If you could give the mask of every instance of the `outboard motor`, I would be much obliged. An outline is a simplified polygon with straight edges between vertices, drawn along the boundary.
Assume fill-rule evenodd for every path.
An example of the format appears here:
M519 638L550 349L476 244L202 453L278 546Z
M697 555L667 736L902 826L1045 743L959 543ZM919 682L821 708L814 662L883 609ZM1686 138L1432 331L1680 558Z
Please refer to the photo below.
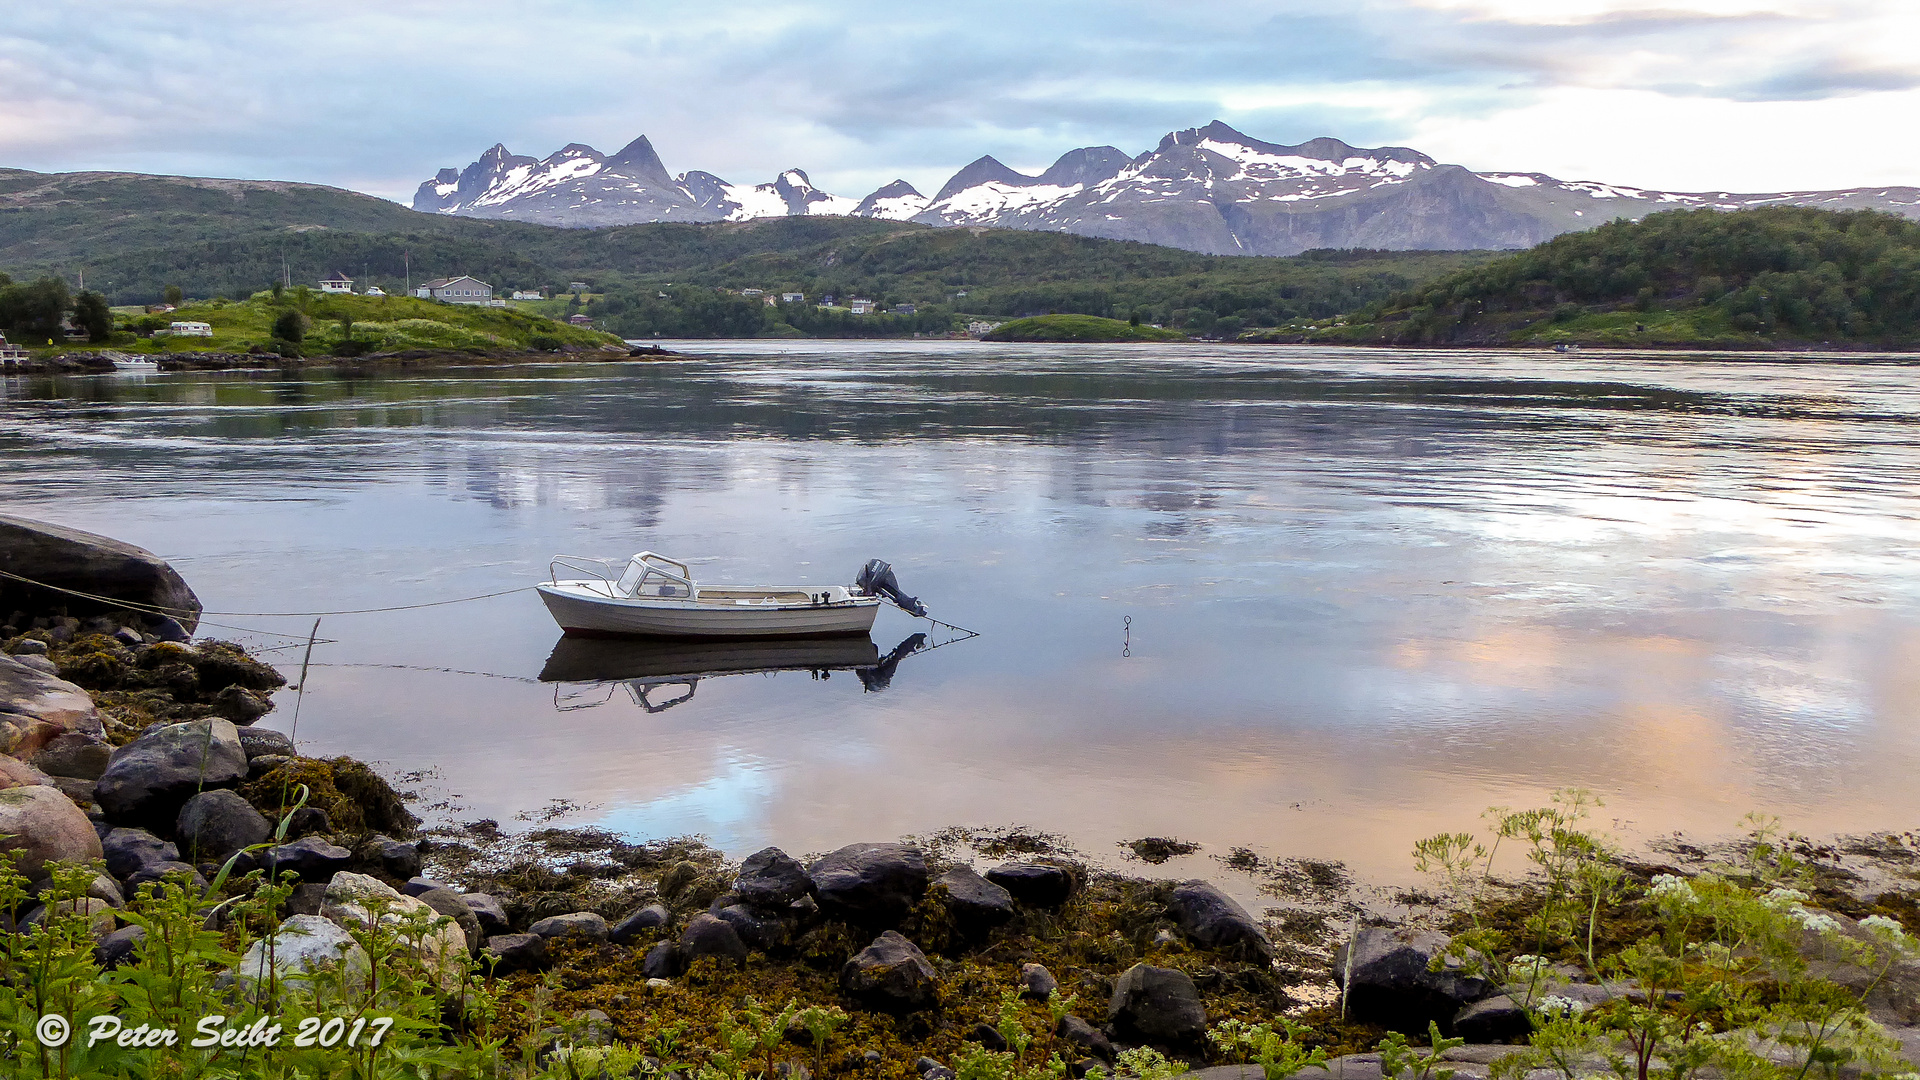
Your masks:
M903 593L889 564L879 559L872 559L867 562L856 579L855 586L867 594L883 596L904 610L917 617L926 617L927 609L918 600Z

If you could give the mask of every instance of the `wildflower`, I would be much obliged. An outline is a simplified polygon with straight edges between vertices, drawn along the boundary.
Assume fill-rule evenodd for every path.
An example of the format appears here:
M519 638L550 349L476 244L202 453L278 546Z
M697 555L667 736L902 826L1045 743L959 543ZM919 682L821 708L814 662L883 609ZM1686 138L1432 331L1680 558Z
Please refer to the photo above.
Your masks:
M1802 904L1809 899L1809 895L1800 890L1782 887L1776 887L1760 898L1761 903L1770 908L1781 911L1788 911Z
M1546 970L1550 963L1545 957L1529 954L1516 956L1509 962L1509 969L1512 976L1519 979L1531 979L1537 977Z
M1544 1015L1569 1017L1576 1016L1585 1011L1587 1007L1584 1003L1559 995L1549 995L1542 998L1536 1007L1537 1011Z
M1796 905L1788 912L1796 917L1804 929L1824 934L1835 934L1840 932L1841 928L1837 921L1829 915L1811 910L1803 906Z
M1697 897L1691 885L1685 878L1671 874L1658 874L1653 878L1647 893L1650 898L1660 902L1680 904L1690 904L1696 901Z
M1871 915L1864 918L1859 922L1862 928L1875 933L1895 936L1904 935L1904 928L1897 920L1881 915Z

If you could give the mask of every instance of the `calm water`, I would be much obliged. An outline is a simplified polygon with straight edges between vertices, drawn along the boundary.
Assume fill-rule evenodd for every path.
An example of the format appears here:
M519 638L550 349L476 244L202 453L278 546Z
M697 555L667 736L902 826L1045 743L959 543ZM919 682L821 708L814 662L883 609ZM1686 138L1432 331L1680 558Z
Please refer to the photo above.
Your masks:
M748 657L652 650L554 656L558 633L532 593L409 612L326 617L298 727L306 746L434 772L456 818L514 819L565 798L578 806L566 819L651 835L703 832L736 855L771 841L798 852L962 824L1024 824L1066 834L1094 855L1143 834L1345 860L1364 876L1406 877L1410 840L1571 784L1596 789L1623 833L1722 832L1756 808L1813 832L1913 827L1920 803L1920 571L1914 522L1920 506L1920 359L1781 362L1226 348L694 343L697 363L402 373L367 379L240 373L0 381L0 497L8 510L111 534L155 549L183 570L211 611L268 612L378 608L511 589L544 579L552 553L620 557L645 547L692 559L701 578L847 583L867 557L885 557L936 615L982 636L907 657L877 692L850 670L861 655ZM593 677L674 675L739 662L792 669L632 687ZM873 633L880 654L927 626L888 609ZM304 636L312 619L236 616L209 621ZM289 726L294 700L285 693L269 724ZM262 647L285 639L219 630Z

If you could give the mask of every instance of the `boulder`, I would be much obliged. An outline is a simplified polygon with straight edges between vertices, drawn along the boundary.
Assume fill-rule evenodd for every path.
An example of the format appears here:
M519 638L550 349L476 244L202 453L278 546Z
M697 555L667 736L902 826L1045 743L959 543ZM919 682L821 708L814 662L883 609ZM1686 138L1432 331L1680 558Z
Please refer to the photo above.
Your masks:
M1333 969L1335 980L1344 987L1347 1013L1352 1019L1412 1034L1427 1032L1429 1022L1438 1022L1444 1032L1450 1031L1454 1018L1466 1006L1489 996L1494 990L1486 980L1463 974L1457 960L1448 959L1435 972L1435 958L1444 954L1449 938L1436 932L1401 932L1390 928L1365 927L1335 954Z
M91 697L81 688L25 661L33 657L0 656L0 753L24 757L33 754L63 734L76 733L96 741L104 738L104 728Z
M889 930L881 934L874 942L850 959L842 969L841 986L847 994L871 1008L894 1013L909 1013L937 1005L938 984L935 970L920 949L896 931Z
M741 865L740 872L734 883L733 891L744 903L764 908L784 907L809 894L814 886L805 866L776 847L767 847L747 857Z
M1019 903L1034 907L1051 908L1060 906L1072 895L1075 880L1065 868L1046 864L1017 863L995 867L988 870L985 876L988 881L1006 890Z
M537 971L544 967L547 961L546 939L535 933L493 935L486 940L482 956L494 960L494 971L501 974L523 971Z
M73 615L119 612L122 604L166 610L190 632L196 627L202 605L183 579L166 562L145 549L93 533L7 515L0 515L0 569L42 584L108 598L105 603L25 584L11 579L0 579L0 612L20 608L34 613L60 607Z
M145 940L146 934L144 927L133 925L115 930L96 943L94 951L95 959L103 969L112 970L131 960L139 944Z
M1195 943L1205 948L1232 952L1238 959L1269 961L1276 955L1274 946L1264 931L1242 906L1214 885L1200 880L1189 880L1174 888L1169 904L1169 910L1186 936Z
M817 860L807 868L817 900L828 915L867 926L896 926L922 897L930 883L924 855L918 847L897 843L847 845Z
M1004 924L1012 919L1015 913L1012 894L1006 889L985 879L969 868L961 867L947 871L935 883L945 888L947 896L946 905L957 927L967 934L978 934Z
M977 1043L991 1051L1004 1051L1009 1047L1005 1037L994 1027L983 1022L974 1025L964 1036L966 1040Z
M80 731L68 731L54 737L32 755L31 761L35 768L48 775L90 780L96 780L103 774L110 759L113 747L104 740Z
M48 877L51 863L80 863L103 857L102 843L94 825L76 805L56 788L42 785L29 785L0 790L0 851L21 851L16 869L30 881Z
M29 655L18 656L16 662L23 667L38 674L52 678L57 678L61 675L58 666L48 657L44 655Z
M23 786L55 786L48 775L24 761L8 756L0 755L0 791Z
M752 949L768 952L785 945L789 938L789 927L780 916L745 904L735 904L713 911L714 915L732 925L743 943Z
M216 789L201 792L186 801L177 817L176 828L179 846L190 859L219 861L244 848L266 842L271 835L271 825L265 817L241 796L231 790Z
M333 832L333 826L326 811L318 807L306 806L292 811L288 816L289 820L286 834L289 838L298 839L319 834L329 834Z
M457 891L450 884L419 876L413 876L408 879L405 884L400 887L401 894L416 897L431 890L442 889Z
M295 884L285 904L285 914L303 914L320 915L325 906L326 884L315 882L300 882Z
M1111 1063L1115 1057L1115 1050L1107 1036L1083 1018L1070 1014L1062 1016L1056 1028L1056 1034L1085 1053Z
M254 723L274 707L268 695L239 686L229 685L214 695L211 703L216 714L243 728Z
M1022 995L1037 1000L1046 1000L1059 985L1056 979L1046 967L1038 963L1029 962L1022 965L1021 973Z
M543 938L552 939L580 938L590 942L605 942L608 938L609 930L604 918L596 913L583 911L558 915L539 920L529 927L529 931Z
M273 729L247 726L240 728L237 733L244 754L249 760L263 756L295 757L296 753L292 739L288 734Z
M710 913L701 913L689 920L680 937L678 948L681 964L690 964L701 957L710 956L728 959L744 967L750 952L731 923Z
M635 910L612 927L609 936L612 943L625 945L630 943L644 931L667 927L671 917L669 910L662 904L650 904Z
M203 720L156 726L114 752L96 787L96 798L110 820L140 825L171 826L185 801L201 790L233 785L247 778L247 762L234 725L224 719L210 718Z
M507 933L509 929L509 921L503 905L498 899L491 895L482 893L466 893L462 898L479 923L483 934L489 937L494 935Z
M134 828L112 828L100 841L108 872L116 878L124 881L146 865L163 862L179 862L180 854L175 844L163 840L146 830Z
M125 895L118 882L108 874L101 873L94 875L85 892L86 897L98 899L117 909L125 907ZM27 885L27 894L37 899L41 897L54 886L51 878L45 878Z
M54 914L84 918L89 922L89 932L96 938L104 938L116 929L117 923L113 907L105 901L94 897L85 897L78 899L61 900L37 908L22 921L25 928L43 923Z
M406 897L377 879L344 871L335 874L328 884L321 915L344 928L370 928L378 923L391 926L420 915L433 919L425 933L406 942L441 990L447 992L457 989L466 970L469 956L466 935L452 919L442 916L416 898Z
M382 871L391 877L406 880L416 877L421 872L423 860L422 846L419 841L399 841L383 835L375 835L368 843L369 854L379 864Z
M1131 1041L1169 1046L1201 1046L1207 1030L1207 1017L1198 992L1191 978L1182 971L1143 964L1132 966L1116 980L1108 1011L1108 1022L1116 1037Z
M475 914L461 895L447 888L435 888L411 895L438 913L451 918L459 925L467 940L469 952L477 953L484 943L486 937Z
M171 880L178 881L184 880L188 888L196 892L204 892L208 884L207 880L196 867L178 860L147 863L125 879L126 894L133 896L143 885Z
M674 978L684 972L684 965L678 946L672 941L663 941L656 944L648 951L643 960L643 976L649 980Z
M66 777L51 777L51 785L67 797L84 811L96 809L95 790L98 782Z
M269 937L254 941L233 971L237 979L244 987L271 979L277 983L311 983L315 975L329 971L336 972L352 983L364 982L372 971L367 953L345 929L318 915L295 914L283 921Z
M287 870L298 874L301 880L311 882L328 882L338 873L345 870L352 862L351 851L314 836L309 836L293 842L272 847L259 854L258 863L274 880Z

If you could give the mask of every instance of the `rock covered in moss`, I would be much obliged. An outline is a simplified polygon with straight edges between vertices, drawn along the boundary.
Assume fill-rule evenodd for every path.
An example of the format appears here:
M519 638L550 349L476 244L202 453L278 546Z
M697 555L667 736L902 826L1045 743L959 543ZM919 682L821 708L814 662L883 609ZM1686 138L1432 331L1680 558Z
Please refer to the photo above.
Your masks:
M849 845L825 855L807 868L819 905L828 915L864 926L896 927L924 895L930 882L924 854L917 846L897 843L866 843Z
M111 821L136 825L170 827L182 805L199 790L236 784L247 777L247 761L234 724L221 718L208 719L156 726L114 752L96 787L96 799Z
M25 785L0 791L0 851L21 851L16 869L30 881L48 877L53 863L79 863L103 857L101 840L93 824L74 803L53 786Z
M1169 1046L1201 1046L1207 1030L1207 1016L1195 983L1185 972L1141 963L1129 968L1115 983L1108 1011L1108 1023L1118 1037L1132 1041Z
M896 931L889 930L883 933L871 944L851 958L841 970L841 987L849 996L874 1009L897 1013L915 1012L934 1006L938 1000L938 979L934 968L917 946Z

